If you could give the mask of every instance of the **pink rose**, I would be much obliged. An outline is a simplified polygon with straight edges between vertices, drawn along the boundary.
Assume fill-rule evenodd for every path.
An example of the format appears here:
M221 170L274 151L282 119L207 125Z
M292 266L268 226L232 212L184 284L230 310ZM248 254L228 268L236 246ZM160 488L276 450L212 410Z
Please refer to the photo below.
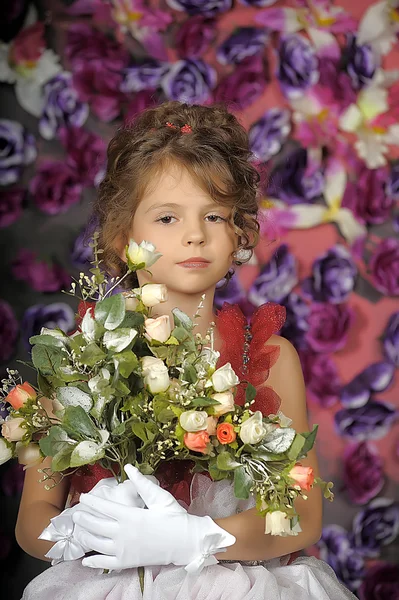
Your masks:
M218 420L217 418L212 416L208 416L207 419L207 430L206 430L209 436L212 435L216 435L216 431Z
M125 125L129 125L136 117L139 114L145 109L151 107L155 107L159 103L157 93L155 89L149 90L142 90L136 93L133 98L130 102L127 108L126 112L124 116L124 121Z
M358 443L347 446L344 452L344 464L343 477L345 485L351 500L355 504L362 505L367 503L379 494L384 484L384 470L383 461L375 445L367 441L363 441Z
M309 393L309 397L315 401L323 407L327 408L336 404L340 398L341 384L337 368L335 364L327 354L317 354L310 351L300 350L299 352L306 385Z
M289 475L295 482L296 484L300 486L302 490L306 491L310 490L314 482L314 473L312 467L304 467L298 463L290 470Z
M391 211L394 205L394 198L390 196L386 193L386 184L389 176L387 168L383 167L378 169L367 169L362 162L357 167L356 181L352 182L348 182L342 202L342 207L349 208L360 222L370 225L383 223L390 217Z
M82 192L82 185L78 180L74 171L68 165L63 162L57 161L43 161L39 166L34 177L30 181L30 191L37 207L46 214L53 215L66 212L70 206L79 202Z
M145 320L144 326L145 326L146 337L149 341L154 340L163 343L170 337L171 331L170 319L169 315L163 315L155 319L149 318Z
M225 102L234 104L236 110L243 110L252 104L261 96L265 89L267 84L267 73L261 56L255 56L244 60L235 68L233 72L225 77L220 83L214 93L213 102Z
M180 27L175 36L175 45L178 55L181 59L192 58L200 58L208 48L215 37L216 32L214 19L205 18L201 15L197 15L187 19Z
M184 443L188 449L205 454L207 453L207 445L210 441L209 435L206 430L202 430L202 431L190 433L186 433L184 436Z
M27 431L22 425L26 421L22 418L18 417L16 418L12 418L5 421L2 426L2 436L9 442L13 442L20 441L23 437Z
M387 238L382 240L373 253L370 260L369 267L371 271L373 283L377 290L386 295L391 296L399 296L399 240L392 238Z
M28 399L35 399L37 396L36 392L33 388L27 381L22 384L18 384L11 390L7 396L4 401L9 403L15 410L17 410L26 403Z
M10 62L15 65L32 68L41 56L45 49L44 32L44 25L41 21L21 30L12 42L10 50Z
M63 127L58 131L58 135L67 153L67 163L78 175L79 182L86 186L94 186L96 178L100 170L104 167L106 160L106 145L104 140L99 136L80 127Z
M306 339L310 347L316 352L334 352L341 349L345 346L350 326L352 325L353 316L353 312L347 305L343 304L318 303L311 306L311 313L308 319L308 330L306 333Z

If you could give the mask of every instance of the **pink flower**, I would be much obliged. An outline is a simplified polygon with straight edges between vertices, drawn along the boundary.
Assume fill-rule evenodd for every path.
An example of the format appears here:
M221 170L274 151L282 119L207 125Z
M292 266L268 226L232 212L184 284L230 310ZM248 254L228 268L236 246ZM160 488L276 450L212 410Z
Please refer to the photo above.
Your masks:
M22 189L15 188L15 189L0 190L0 228L7 227L16 221L22 213L22 207L26 192Z
M37 396L36 392L33 388L27 381L22 384L17 384L9 393L4 401L9 403L16 411L22 406L30 399L35 399Z
M186 433L184 436L184 443L188 449L205 454L207 453L207 445L210 441L209 436L206 430L202 430L202 431L190 433Z
M59 137L67 153L67 163L78 175L79 182L86 186L94 186L97 175L104 165L106 160L106 142L100 137L82 128L76 127L62 127L58 133Z
M373 253L371 257L369 265L372 275L373 284L380 292L389 296L399 296L399 241L394 238L387 238L382 240Z
M368 169L362 161L360 160L356 170L355 181L349 181L346 187L342 203L342 207L349 208L360 222L370 225L381 224L388 220L394 205L394 198L386 193L386 185L389 175L387 168L383 167L378 169Z
M306 333L306 339L310 347L316 352L334 352L343 348L346 343L349 330L353 320L353 312L347 305L343 304L316 303L312 305L311 313L308 319L308 330Z
M314 482L314 473L312 467L304 467L298 463L289 471L289 476L294 480L296 484L300 486L302 490L306 491L310 490Z
M20 67L32 68L39 59L46 48L44 37L44 24L39 21L34 24L21 30L12 42L11 46L9 59L11 63Z
M135 117L145 109L149 107L155 107L158 103L157 93L155 89L153 90L142 90L136 93L133 98L128 105L124 119L125 124L128 124L135 119Z
M181 25L175 36L175 47L180 58L200 58L208 48L211 43L214 39L216 35L215 23L213 19L205 18L201 15L197 15L189 18Z
M9 442L20 441L28 430L21 426L25 423L24 419L20 417L15 417L7 420L3 423L1 433L4 438Z
M305 380L310 397L323 407L328 408L336 404L340 396L341 385L338 372L335 364L327 354L318 354L304 350L299 352Z
M23 247L19 252L16 258L12 263L12 272L15 278L26 282L33 289L40 292L55 292L70 286L70 277L66 271L58 264L52 264L45 261L39 261L36 253Z
M70 167L63 162L57 161L43 161L39 166L36 172L30 183L30 191L37 207L43 212L47 214L53 215L66 212L71 205L76 204L81 199L82 187L81 183L77 180L76 175Z
M383 461L375 445L367 441L363 441L356 444L349 445L345 450L344 455L344 464L343 477L346 488L353 503L362 505L367 503L375 497L381 490L384 484L384 478Z
M267 75L262 56L255 56L242 61L231 74L227 75L220 83L214 92L213 102L226 102L235 104L235 110L243 110L252 104L261 96L265 89L267 84Z

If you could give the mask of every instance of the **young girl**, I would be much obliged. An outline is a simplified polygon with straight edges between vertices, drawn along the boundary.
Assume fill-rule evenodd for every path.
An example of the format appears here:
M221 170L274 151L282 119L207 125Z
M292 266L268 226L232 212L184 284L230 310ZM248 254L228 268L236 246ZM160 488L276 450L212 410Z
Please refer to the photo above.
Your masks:
M168 315L177 306L192 317L205 293L198 329L204 336L212 322L216 320L215 345L220 354L218 366L230 361L239 377L248 379L258 388L254 409L268 414L279 409L290 418L296 431L309 431L304 383L297 352L288 341L275 335L284 323L284 308L267 303L253 316L250 336L246 320L237 306L227 305L215 316L213 302L216 284L223 278L230 279L232 266L249 260L258 237L257 207L259 174L251 162L247 134L236 118L221 106L208 107L169 102L143 112L131 126L119 130L109 145L107 174L102 182L94 211L99 224L104 263L112 273L124 274L124 248L129 239L151 241L162 254L149 273L138 272L139 284L155 282L167 285L169 300L155 307L153 316ZM97 466L82 469L79 476L67 477L49 492L45 490L34 470L27 470L16 529L17 541L26 552L44 560L53 543L37 538L50 521L69 504L77 503L79 492L86 492L73 517L80 542L96 553L84 559L59 562L34 579L25 590L22 600L103 600L223 600L339 600L355 598L338 581L329 565L310 556L291 560L291 555L319 541L322 524L321 492L316 487L309 492L307 500L298 498L297 505L302 531L296 536L279 537L265 534L265 520L257 514L253 501L236 500L230 481L214 482L203 474L192 475L188 460L163 464L155 474L162 490L132 469L128 472L131 495L120 501L120 486L110 485L100 501L90 490L110 473ZM204 531L212 531L219 541L211 551L205 566L194 578L185 568L204 539ZM313 449L303 462L318 472L316 455ZM145 564L144 596L141 592L137 567ZM236 403L243 403L242 390L237 391ZM130 280L129 287L137 287L137 281ZM41 468L51 465L47 458ZM108 565L114 570L103 574Z

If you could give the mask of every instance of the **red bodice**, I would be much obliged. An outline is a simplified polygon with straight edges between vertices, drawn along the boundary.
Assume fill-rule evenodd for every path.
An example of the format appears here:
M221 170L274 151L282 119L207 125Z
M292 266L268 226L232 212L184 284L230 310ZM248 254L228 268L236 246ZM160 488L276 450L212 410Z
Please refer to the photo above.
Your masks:
M285 308L277 304L269 303L260 306L253 315L250 322L252 338L249 344L247 370L245 371L243 361L245 338L245 327L248 321L238 306L225 303L217 316L217 321L216 325L222 341L221 353L218 363L218 367L230 362L239 379L248 381L257 388L256 402L251 406L251 410L259 410L265 415L278 412L280 404L280 398L267 383L270 370L277 360L279 355L279 346L266 344L272 335L280 330L285 320ZM193 461L182 460L161 463L155 474L160 482L161 487L168 490L176 498L190 505L190 497L189 493L192 476L191 470L194 465ZM113 476L111 472L97 464L82 467L71 476L71 487L72 495L71 504L77 502L80 493L86 493L92 489L97 482L104 478ZM239 384L235 400L238 405L243 405L245 400L245 385ZM81 303L78 310L81 319L90 305Z

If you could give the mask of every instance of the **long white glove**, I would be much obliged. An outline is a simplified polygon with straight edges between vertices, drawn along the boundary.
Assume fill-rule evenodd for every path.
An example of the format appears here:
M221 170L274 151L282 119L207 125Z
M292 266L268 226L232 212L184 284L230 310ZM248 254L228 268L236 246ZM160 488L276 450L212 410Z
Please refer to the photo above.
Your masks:
M213 554L226 551L226 547L233 545L236 541L235 537L216 524L209 516L200 517L188 514L170 493L154 484L131 465L126 465L124 470L149 509L127 507L90 495L82 494L79 509L72 516L73 521L81 527L76 534L77 540L83 545L91 547L100 554L84 558L81 564L92 568L115 569L172 564L183 565L188 573L199 574L204 566L219 563Z
M93 549L79 542L75 535L79 530L79 526L73 522L72 516L79 507L79 503L76 505L66 509L61 513L50 520L50 524L45 528L38 538L41 539L55 542L45 557L52 559L50 564L54 565L65 560L75 560L80 558ZM141 497L138 495L134 485L128 480L119 485L115 477L101 479L87 495L91 495L129 506L141 508L145 506ZM152 481L157 482L156 478L153 476Z

